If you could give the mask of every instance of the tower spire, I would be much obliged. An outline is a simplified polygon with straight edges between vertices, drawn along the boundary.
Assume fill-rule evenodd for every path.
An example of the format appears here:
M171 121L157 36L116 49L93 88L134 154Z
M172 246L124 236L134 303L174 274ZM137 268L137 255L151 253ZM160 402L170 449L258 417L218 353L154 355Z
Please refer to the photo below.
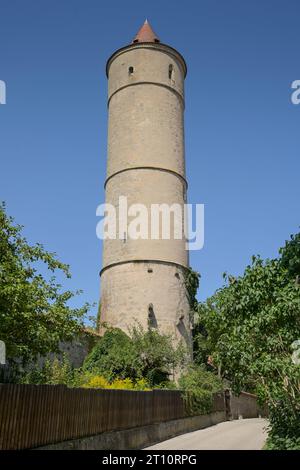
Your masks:
M160 41L157 35L156 35L147 19L146 19L144 23L136 35L132 42L134 43L143 42L160 42Z

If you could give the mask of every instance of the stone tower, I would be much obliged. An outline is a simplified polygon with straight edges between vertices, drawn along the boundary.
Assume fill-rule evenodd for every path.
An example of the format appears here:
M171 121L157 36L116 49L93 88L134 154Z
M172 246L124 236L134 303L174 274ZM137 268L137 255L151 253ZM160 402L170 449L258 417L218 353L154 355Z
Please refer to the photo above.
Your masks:
M105 183L106 201L118 208L120 196L127 196L128 206L135 203L143 204L148 208L153 204L178 204L182 207L186 200L187 183L185 177L184 132L184 81L187 69L183 57L172 47L162 44L146 20L131 44L116 51L108 60L106 69L108 80L108 108L109 112L107 174ZM188 253L185 247L186 239L130 239L125 231L115 240L105 239L103 249L103 267L101 271L101 321L125 331L137 321L145 328L149 325L163 333L172 334L176 340L181 339L190 347L191 337L190 309L185 284L185 275L188 264Z

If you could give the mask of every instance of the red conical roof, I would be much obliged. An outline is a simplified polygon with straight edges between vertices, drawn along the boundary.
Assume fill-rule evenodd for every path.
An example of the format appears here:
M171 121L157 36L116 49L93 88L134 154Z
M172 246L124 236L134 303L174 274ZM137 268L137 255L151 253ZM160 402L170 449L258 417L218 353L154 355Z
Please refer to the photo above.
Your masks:
M160 42L159 38L157 36L154 32L152 28L146 19L143 25L140 29L132 42L134 43L143 42Z

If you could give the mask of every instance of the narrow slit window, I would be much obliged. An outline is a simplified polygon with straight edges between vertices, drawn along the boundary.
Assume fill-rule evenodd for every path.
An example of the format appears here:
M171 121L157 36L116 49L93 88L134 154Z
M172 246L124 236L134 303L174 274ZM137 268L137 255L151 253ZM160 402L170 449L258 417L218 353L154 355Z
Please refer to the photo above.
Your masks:
M170 64L169 67L169 78L170 80L174 80L174 68L172 64Z
M131 75L134 73L134 67L132 66L131 65L128 69L128 74Z
M148 326L151 328L157 328L158 325L157 322L154 311L153 306L153 304L149 304L148 309Z

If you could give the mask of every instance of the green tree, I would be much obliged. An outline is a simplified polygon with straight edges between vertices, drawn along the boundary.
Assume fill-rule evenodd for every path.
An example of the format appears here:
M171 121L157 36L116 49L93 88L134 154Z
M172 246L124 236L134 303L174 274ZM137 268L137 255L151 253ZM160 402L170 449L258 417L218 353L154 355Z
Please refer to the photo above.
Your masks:
M280 249L281 259L281 264L283 268L287 269L287 270L291 278L297 278L298 284L300 281L299 279L300 275L300 233L295 235L291 235L291 239L285 242L285 246Z
M269 403L272 428L270 434L274 442L276 436L280 435L283 448L285 440L282 436L290 440L289 446L297 446L300 435L300 366L292 363L292 343L300 338L300 285L294 280L297 255L297 247L288 244L281 251L284 258L263 261L260 257L253 257L251 265L247 266L243 275L237 278L225 275L226 284L204 303L199 305L198 320L205 330L205 340L206 348L212 356L212 362L222 375L230 379L234 390L239 393L242 389L257 393L261 400ZM280 419L284 408L285 423ZM286 263L287 259L294 259L293 263ZM297 235L292 241L299 240ZM298 434L292 433L298 428Z
M69 278L70 274L69 267L58 260L55 254L45 250L41 244L31 246L22 235L22 226L14 224L13 219L6 214L4 203L0 207L0 339L5 342L8 358L22 358L24 362L34 359L40 354L44 355L52 351L57 351L59 342L71 340L81 330L84 317L90 307L86 304L81 308L71 308L68 304L75 294L69 290L62 291L61 286L56 280L55 274L59 272ZM48 279L39 272L38 268L41 264L45 265L50 275Z
M246 268L244 275L238 278L226 276L227 284L204 303L199 305L199 320L204 326L207 333L206 340L215 365L220 367L222 375L231 379L234 387L238 391L245 387L249 390L256 390L258 383L276 377L277 361L288 355L290 359L292 342L300 337L300 287L289 278L287 271L283 269L279 260L270 260L264 261L254 256L252 264Z

